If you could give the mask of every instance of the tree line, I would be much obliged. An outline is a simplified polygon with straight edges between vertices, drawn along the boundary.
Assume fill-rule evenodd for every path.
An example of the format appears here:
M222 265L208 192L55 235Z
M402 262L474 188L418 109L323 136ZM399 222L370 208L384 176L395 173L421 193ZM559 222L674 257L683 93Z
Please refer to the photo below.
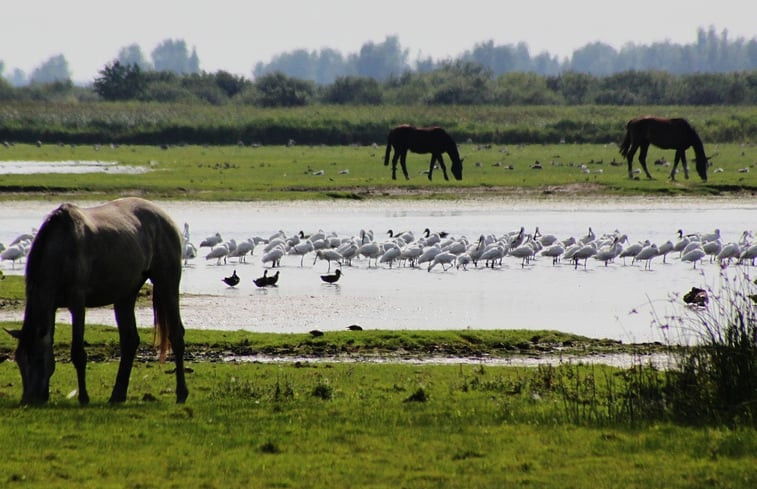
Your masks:
M599 76L628 71L660 70L677 75L711 72L719 73L757 70L757 39L730 38L727 30L718 33L713 26L708 29L698 29L696 42L688 44L658 42L647 45L630 43L618 49L601 42L590 43L574 51L571 57L562 60L546 51L532 56L526 43L497 45L491 40L477 44L454 60L435 60L430 57L420 58L411 63L408 50L401 47L397 36L388 36L383 43L364 43L359 52L345 56L335 50L326 48L318 51L296 50L275 56L268 64L258 63L253 72L256 77L276 72L322 84L330 84L340 77L359 76L374 78L380 81L412 71L429 72L455 61L470 62L486 67L496 76L513 72L527 72L548 76L569 72L585 73Z
M474 62L458 60L446 63L429 72L407 72L381 81L365 76L343 76L326 85L276 72L263 75L253 80L223 71L179 74L172 71L143 70L138 64L124 65L117 61L105 66L90 88L74 86L69 80L15 87L0 80L0 100L33 101L131 101L200 104L219 106L232 104L265 107L297 107L317 104L370 105L586 105L757 105L757 71L676 75L665 72L631 70L602 76L576 72L543 75L527 72L513 72L497 75L490 69Z
M289 77L313 82L319 85L331 85L339 79L350 77L371 78L381 82L410 73L427 73L457 62L477 64L491 71L493 76L516 72L525 72L545 76L552 76L572 72L603 76L621 72L658 70L675 75L754 71L757 67L757 39L730 38L727 30L720 31L698 28L695 42L687 44L658 42L647 45L630 43L618 49L601 42L590 43L574 51L570 57L562 60L546 51L532 56L526 43L498 45L491 40L479 43L456 59L438 60L427 57L410 60L409 49L403 48L397 36L387 36L383 42L365 42L357 53L344 54L331 48L316 50L299 49L277 55L268 63L258 62L252 71L253 78L257 79L270 74L281 73ZM189 49L184 40L165 39L151 51L149 60L138 44L132 44L121 49L114 61L124 66L136 65L143 71L171 72L180 75L201 73L200 60L196 48ZM17 68L4 74L4 64L0 59L0 76L13 86L70 81L71 75L64 55L54 55L28 75Z

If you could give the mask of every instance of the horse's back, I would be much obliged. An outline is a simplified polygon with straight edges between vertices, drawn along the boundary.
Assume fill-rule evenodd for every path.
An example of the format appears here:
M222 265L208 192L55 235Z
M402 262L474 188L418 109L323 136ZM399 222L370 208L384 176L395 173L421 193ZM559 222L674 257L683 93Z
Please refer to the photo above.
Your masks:
M181 237L174 223L160 208L148 201L137 198L123 198L96 207L82 208L72 204L64 204L50 214L37 233L27 264L27 281L45 283L59 295L59 305L66 306L76 296L85 301L87 306L107 305L134 293L157 268L172 275L181 275Z

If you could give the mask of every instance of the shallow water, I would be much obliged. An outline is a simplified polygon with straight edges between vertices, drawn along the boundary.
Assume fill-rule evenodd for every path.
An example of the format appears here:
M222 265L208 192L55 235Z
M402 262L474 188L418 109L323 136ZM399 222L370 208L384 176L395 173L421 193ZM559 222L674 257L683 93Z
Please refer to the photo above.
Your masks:
M122 165L116 162L110 161L90 161L68 160L66 161L54 161L50 162L32 161L0 161L0 174L65 174L101 173L124 174L139 174L148 171L146 168L126 165Z
M305 332L313 329L342 330L351 323L374 329L556 329L594 337L605 337L630 342L665 340L671 332L652 323L655 318L666 323L666 316L688 314L679 297L693 286L717 286L721 267L707 262L693 266L670 254L666 263L657 257L648 272L641 264L625 265L621 259L607 266L591 258L586 269L566 264L552 265L551 259L539 258L522 269L520 260L506 256L502 268L457 270L368 267L365 259L353 261L337 285L325 285L318 277L327 271L326 262L313 263L313 254L307 255L301 268L299 256L284 256L278 288L257 289L251 280L263 274L261 245L246 262L216 265L216 260L196 259L185 268L182 280L182 313L186 327L274 332ZM721 231L723 242L737 241L744 230L756 231L757 203L752 199L653 200L649 199L578 199L574 200L539 201L218 203L170 202L160 203L180 226L189 223L192 242L199 245L203 238L218 231L224 239L242 240L255 236L268 237L280 229L288 235L321 229L345 237L358 235L361 229L374 231L376 239L386 239L386 230L413 231L419 238L424 228L477 239L480 234L492 233L498 236L524 226L529 233L538 225L542 234L581 238L591 226L597 236L620 229L633 242L647 240L658 243L675 239L678 228L687 233ZM0 242L7 243L19 234L38 226L56 204L37 202L4 202L0 208ZM89 311L89 321L113 324L111 309ZM235 288L227 288L220 280L236 269L243 282ZM150 309L138 311L138 323L146 327L153 323ZM19 264L14 272L6 261L0 267L6 273L23 273ZM0 313L0 319L21 319L21 313ZM731 266L728 273L738 273L754 267ZM59 320L68 321L67 315L59 311Z

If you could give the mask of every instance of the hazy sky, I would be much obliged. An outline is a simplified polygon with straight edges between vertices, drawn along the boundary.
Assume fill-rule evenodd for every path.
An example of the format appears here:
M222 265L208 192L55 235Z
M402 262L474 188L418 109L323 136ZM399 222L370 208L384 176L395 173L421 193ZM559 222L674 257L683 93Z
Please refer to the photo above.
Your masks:
M463 1L387 0L193 0L11 0L4 3L0 24L0 60L5 61L5 74L18 67L28 74L52 55L64 54L75 81L91 81L103 66L114 59L122 47L137 43L149 60L152 50L164 39L184 39L189 47L196 47L202 71L214 72L221 69L249 77L254 66L259 61L268 62L276 54L300 48L316 50L326 47L336 49L345 54L357 52L365 41L382 42L387 35L397 35L403 48L409 49L411 62L420 55L440 59L457 56L477 43L492 40L497 44L527 43L532 56L546 50L563 58L588 42L601 41L618 48L629 42L644 44L666 40L681 44L695 42L697 28L714 26L718 32L727 29L731 39L757 37L757 3L752 0L575 0L546 1L468 0Z

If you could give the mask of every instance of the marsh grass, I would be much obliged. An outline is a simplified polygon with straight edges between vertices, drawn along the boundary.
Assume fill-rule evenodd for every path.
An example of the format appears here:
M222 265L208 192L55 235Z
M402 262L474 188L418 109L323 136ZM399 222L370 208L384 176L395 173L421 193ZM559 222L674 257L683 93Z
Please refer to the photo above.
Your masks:
M368 146L208 146L172 146L166 149L155 146L94 146L20 145L0 148L0 160L41 161L70 160L102 160L149 168L147 172L139 174L66 174L0 175L0 188L4 198L44 198L59 200L62 193L68 198L105 199L128 194L158 199L226 200L339 199L412 198L458 199L462 193L470 197L515 193L549 196L566 186L581 194L638 195L716 195L757 188L757 172L739 173L737 169L754 167L755 161L741 144L719 144L707 149L710 153L717 152L713 167L723 167L723 173L713 173L706 185L693 176L687 181L681 175L674 184L668 180L669 167L656 167L652 162L663 157L672 161L671 151L651 149L647 160L655 180L628 180L626 163L618 164L620 157L616 144L491 145L461 144L461 154L465 159L463 180L445 182L438 173L432 183L421 173L428 169L428 155L410 155L407 162L411 180L390 180L391 170L383 165L384 147L382 142L376 147ZM541 170L531 168L538 160Z

